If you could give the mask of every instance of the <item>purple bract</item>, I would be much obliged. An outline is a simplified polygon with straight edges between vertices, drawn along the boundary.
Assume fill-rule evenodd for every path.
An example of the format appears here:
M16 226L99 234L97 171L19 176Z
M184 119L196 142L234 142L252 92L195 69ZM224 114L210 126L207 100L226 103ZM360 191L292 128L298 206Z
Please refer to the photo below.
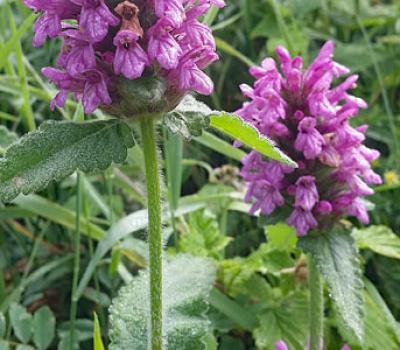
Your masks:
M293 210L286 220L288 224L295 227L299 236L305 235L312 229L328 229L343 216L349 215L357 217L362 223L368 223L367 207L361 198L374 193L368 185L381 184L381 177L371 169L371 162L379 158L379 152L369 148L362 144L365 139L366 125L354 128L350 125L350 119L358 114L359 109L368 107L365 101L349 94L348 90L356 87L357 75L352 75L333 87L333 81L349 72L347 68L333 61L334 44L329 40L322 48L318 56L307 69L303 69L302 57L291 57L282 46L276 51L280 64L280 71L272 58L266 58L260 67L250 68L251 75L256 78L255 86L241 85L241 91L249 99L237 113L243 119L257 128L260 133L275 141L278 147L298 163L298 169L292 169L275 161L267 160L254 150L242 159L241 177L249 184L246 200L254 203L251 209L251 213L258 211L266 215L285 206Z
M47 38L62 37L64 41L60 55L57 61L58 69L44 68L44 74L61 90L52 103L52 107L63 106L69 93L73 93L75 98L82 99L86 113L91 113L99 106L109 105L113 102L112 93L119 78L123 77L129 80L135 80L145 76L155 76L165 78L168 90L174 90L178 94L183 94L188 91L196 91L202 94L211 94L214 85L211 80L202 70L218 58L215 43L210 28L198 20L208 9L211 5L224 6L223 0L133 0L129 1L103 0L24 0L25 4L32 9L42 13L34 25L35 33L33 44L37 46L42 45Z

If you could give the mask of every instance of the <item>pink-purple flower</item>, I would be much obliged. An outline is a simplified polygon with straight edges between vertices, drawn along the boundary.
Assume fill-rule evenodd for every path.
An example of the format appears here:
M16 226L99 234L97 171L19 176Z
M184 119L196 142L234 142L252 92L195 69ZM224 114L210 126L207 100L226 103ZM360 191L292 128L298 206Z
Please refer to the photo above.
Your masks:
M52 103L52 107L63 106L69 93L84 102L85 112L90 113L97 107L110 105L118 78L132 80L153 76L162 77L166 80L169 91L174 90L178 96L192 90L202 94L210 94L213 89L213 82L202 70L218 58L215 51L216 47L210 28L199 20L212 5L223 7L225 2L221 0L102 0L24 0L25 4L33 10L41 13L34 27L35 31L33 42L35 46L42 45L47 38L61 37L64 41L60 55L57 61L57 70L46 68L44 73L61 90ZM65 73L66 82L59 80L61 72Z
M290 350L286 343L282 340L280 340L275 343L275 350ZM346 344L342 346L341 350L351 350L349 346ZM321 350L323 350L324 346L322 341L321 344ZM307 345L306 350L310 348Z
M301 57L292 58L284 48L279 47L276 51L280 64L280 70L272 58L266 58L259 67L250 68L250 73L256 80L253 86L241 85L242 92L248 99L236 113L243 119L257 128L260 133L275 141L277 145L298 164L298 169L292 169L277 162L265 159L254 150L242 159L241 175L248 185L246 201L253 203L251 213L258 211L266 215L285 207L291 210L286 223L295 227L298 235L302 236L314 229L328 229L342 217L348 215L357 217L362 223L368 223L368 213L363 198L374 193L370 186L381 183L381 177L371 169L371 163L379 157L379 152L363 145L367 126L352 127L350 120L356 116L361 108L366 108L367 104L361 99L350 95L349 90L355 88L358 76L351 75L338 84L334 83L335 79L342 77L350 71L333 60L334 42L328 41L308 68L304 68Z

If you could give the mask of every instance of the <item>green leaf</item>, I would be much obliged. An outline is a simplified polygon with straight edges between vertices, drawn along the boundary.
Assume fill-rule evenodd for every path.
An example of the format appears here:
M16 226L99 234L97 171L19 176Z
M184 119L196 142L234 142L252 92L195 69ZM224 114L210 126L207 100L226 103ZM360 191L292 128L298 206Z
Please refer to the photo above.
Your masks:
M8 148L4 158L0 159L0 200L11 201L21 192L25 194L44 189L51 180L58 181L73 173L77 169L87 172L91 172L97 169L104 170L113 162L120 163L127 158L127 148L134 146L133 136L130 128L124 123L118 120L101 120L86 123L48 121L42 124L39 129L24 136L19 141Z
M388 325L395 336L396 340L399 346L400 340L400 325L395 318L387 305L385 301L379 293L377 289L367 278L365 283L366 287L366 292L378 307L384 316L386 320Z
M16 348L15 350L36 350L31 346L23 344L19 344Z
M5 336L7 328L7 325L5 317L3 313L1 311L0 314L0 338L3 338Z
M399 294L400 286L400 262L396 260L379 256L374 258L374 266L377 272L379 279L379 285L384 293L387 301L390 305L392 311L399 315L400 309L400 292Z
M308 333L308 302L307 295L302 292L297 292L291 296L282 300L278 305L269 307L265 311L258 314L260 325L253 333L258 349L273 349L276 342L281 339L285 341L291 350L303 350L306 344Z
M389 227L381 225L373 225L366 228L360 229L355 229L352 231L352 235L360 249L368 249L373 251L381 255L392 258L400 259L400 239Z
M17 141L18 137L14 132L10 132L5 126L0 125L0 152L1 150L1 149L5 149L11 144L16 141Z
M268 225L265 227L265 231L269 244L274 248L280 250L290 251L296 247L297 240L298 240L293 227L281 222L277 224L273 225Z
M201 144L227 157L235 160L239 161L247 154L242 150L235 147L231 144L212 134L208 132L204 131L200 137L195 138L196 141Z
M216 43L218 49L238 59L245 64L250 67L257 65L253 62L253 61L237 50L231 45L225 41L219 38L215 38Z
M365 293L365 330L364 349L369 350L373 350L377 349L382 350L400 349L400 344L397 340L394 333L389 324L380 306L376 304L369 294Z
M96 313L94 313L94 323L93 342L93 346L94 350L104 350L105 348L102 340L101 333L101 328L99 322L98 317Z
M33 322L32 321L32 315L28 313L24 307L15 303L11 303L9 313L10 321L14 331L15 335L20 341L24 343L28 343L31 338Z
M311 254L319 270L322 274L328 284L330 295L334 302L338 312L347 328L353 332L355 336L361 340L363 336L363 298L362 294L363 286L358 256L358 252L350 235L337 229L325 234L320 234L310 235L299 239L298 244L304 251Z
M44 306L35 312L33 319L34 330L33 337L33 341L36 346L39 350L44 350L48 348L52 342L55 335L55 327L56 321L54 315L48 306Z
M164 283L165 333L167 344L167 349L192 350L202 350L207 348L205 342L209 335L210 329L210 323L204 315L208 307L207 300L215 278L215 268L211 261L203 258L198 258L181 255L166 264L165 269ZM110 311L111 330L110 334L111 342L108 350L124 350L128 349L143 350L148 349L149 304L148 295L148 272L144 271L127 286L122 288L119 295L114 301Z
M251 331L257 326L258 322L254 314L249 311L221 292L217 288L212 288L210 295L210 303L214 308L218 310L225 315L236 324L245 330Z
M387 312L390 312L373 285L367 281L366 283L368 287L364 292L365 308L365 336L362 343L362 350L385 350L400 349L400 343L396 334L398 331L399 326L392 316L390 315L394 322L391 321L388 317ZM344 329L340 319L336 318L335 320L337 328L342 336L346 341L350 345L351 349L358 349L360 345L359 341L356 339Z
M195 256L211 257L218 260L223 258L225 248L231 240L231 238L221 234L216 216L208 210L198 210L198 211L191 213L189 217L189 224L179 241L179 245L180 251L188 253Z
M0 51L0 69L2 69L7 62L8 61L7 59L10 54L14 49L19 42L23 34L27 32L32 26L33 22L34 22L38 15L33 13L31 15L27 17L18 29L11 37L3 46Z
M47 199L37 195L32 194L27 196L20 196L12 202L16 204L21 208L35 214L43 217L51 221L61 225L74 231L76 223L76 214L75 212L64 207L59 204L52 202ZM81 216L80 221L81 232L94 239L99 240L105 236L105 232L98 226L92 223L87 219Z
M163 121L164 125L174 134L178 134L189 140L193 137L197 137L201 135L204 129L209 126L210 122L209 117L212 112L210 108L202 102L198 101L191 95L186 95L185 97L175 110L165 115Z
M268 157L286 164L293 167L297 167L296 163L287 156L275 146L273 142L266 137L260 134L256 128L245 122L239 117L235 115L226 113L222 113L218 114L213 114L210 118L212 127L224 133L250 147L260 153Z
M89 283L92 276L97 266L103 257L114 247L116 243L125 238L130 234L146 228L148 224L148 217L147 210L139 210L124 217L114 224L107 233L107 234L98 245L86 269L81 278L77 291L77 295L80 297ZM175 216L178 217L199 209L205 205L202 204L188 204L180 206L175 213ZM171 217L171 212L169 211L164 212L162 217L163 223Z
M0 341L0 350L9 350L10 348L9 343L7 341L1 340Z

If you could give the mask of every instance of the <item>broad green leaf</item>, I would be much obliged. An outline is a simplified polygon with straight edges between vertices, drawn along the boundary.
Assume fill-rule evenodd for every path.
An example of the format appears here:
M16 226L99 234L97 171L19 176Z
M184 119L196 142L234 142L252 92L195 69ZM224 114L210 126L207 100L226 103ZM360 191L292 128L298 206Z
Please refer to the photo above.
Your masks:
M173 134L178 134L186 139L190 140L191 138L200 136L205 128L209 126L210 122L209 117L212 112L210 108L202 102L198 101L191 95L187 95L173 112L168 113L164 116L163 123Z
M308 328L309 324L308 317L308 299L306 294L302 292L296 292L291 296L282 300L274 306L269 307L257 315L259 322L259 326L253 332L258 349L273 349L276 342L281 339L286 342L290 350L304 350L309 332Z
M190 254L196 256L211 257L218 260L222 259L224 255L224 250L231 240L231 238L221 234L216 216L208 210L198 210L198 211L191 213L189 217L189 224L179 241L179 250Z
M390 305L392 310L398 315L400 310L400 292L399 294L400 286L400 262L396 260L379 256L378 256L373 259L374 261L374 266L377 272L379 279L379 285L385 294L386 300Z
M16 337L22 342L26 344L31 339L33 323L32 320L32 315L28 313L24 307L16 303L12 303L9 311L10 321Z
M52 342L55 335L55 327L56 321L54 315L48 306L44 306L35 312L33 319L34 330L33 335L33 341L36 346L39 350L44 350L48 348Z
M365 279L366 292L382 312L386 320L392 331L396 337L397 343L400 343L400 325L393 315L391 311L382 297L375 286L369 280Z
M6 320L4 315L1 311L0 313L0 338L3 338L5 336L7 328Z
M289 251L296 247L297 239L294 228L282 222L274 225L268 225L265 227L265 231L269 244L273 247L279 250L285 250Z
M10 132L5 126L0 125L0 152L5 149L11 144L16 141L17 141L18 137L17 136L14 132Z
M112 162L121 163L127 158L127 148L134 146L133 136L130 128L123 122L116 120L101 120L83 123L79 123L67 121L48 121L42 124L39 129L26 135L7 149L4 158L0 159L0 200L11 201L21 192L26 194L44 189L52 181L59 181L79 169L85 172L91 172L98 169L103 170L110 166Z
M360 229L355 229L352 231L352 235L356 242L357 246L361 249L368 249L373 251L381 255L392 258L400 259L400 237L393 233L393 232L389 227L381 225L373 225L366 228Z
M355 336L361 340L364 334L363 325L363 294L362 296L363 284L361 278L361 272L359 264L358 253L353 240L349 234L338 229L334 230L325 234L320 234L310 235L299 239L298 244L305 252L310 253L320 271L328 284L330 296L333 300L339 314L343 320L345 326L354 333Z
M276 147L273 142L266 137L260 134L255 127L245 122L239 117L235 115L226 113L220 113L211 115L211 126L216 129L228 135L234 139L250 147L260 153L268 157L286 164L293 167L297 167L296 163L287 156Z
M400 348L400 342L396 335L396 331L398 331L399 326L394 320L394 328L392 322L389 320L385 311L386 306L378 293L379 302L376 298L376 294L377 292L372 285L373 291L370 286L364 291L365 309L365 337L363 338L362 347L363 350L392 350ZM335 321L338 329L342 336L350 346L353 349L358 349L360 345L359 341L356 339L344 329L340 319L336 317ZM395 326L398 330L394 329Z
M364 349L369 350L373 350L377 349L382 350L400 349L400 344L397 340L395 335L388 322L383 311L382 310L379 305L377 305L368 293L364 293L365 301L365 328Z
M1 340L0 341L0 350L9 350L10 348L9 343L7 341Z
M23 344L19 344L16 348L15 350L34 350L36 349L31 346Z
M105 350L101 335L101 330L97 314L95 312L94 314L94 323L93 342L93 346L94 350Z
M208 307L207 300L215 278L215 268L211 261L203 258L197 258L184 255L180 255L166 264L164 280L164 298L165 318L164 329L167 345L166 349L173 350L203 350L207 348L205 342L211 330L210 323L204 315ZM122 288L119 295L114 301L110 311L111 330L110 335L111 343L108 350L124 350L128 349L143 350L148 349L149 304L148 295L148 271L142 273L127 286Z

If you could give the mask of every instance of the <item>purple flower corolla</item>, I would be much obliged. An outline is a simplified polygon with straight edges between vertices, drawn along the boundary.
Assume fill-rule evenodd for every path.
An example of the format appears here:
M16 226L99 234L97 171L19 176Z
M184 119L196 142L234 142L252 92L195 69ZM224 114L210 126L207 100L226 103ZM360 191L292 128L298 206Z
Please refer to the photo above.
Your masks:
M274 141L287 154L298 163L298 168L289 170L275 161L265 159L255 151L250 152L242 161L241 175L248 185L246 201L252 203L250 212L254 213L258 210L266 216L283 207L293 210L286 220L288 224L295 227L298 235L303 236L313 229L328 229L342 217L348 215L357 217L362 223L368 223L367 208L362 198L374 193L370 186L382 183L381 177L371 169L371 163L379 157L379 152L368 148L363 144L367 126L352 127L350 120L356 116L361 108L366 108L367 104L361 99L350 95L349 90L355 88L358 76L351 75L335 85L335 79L349 73L349 69L333 61L334 44L329 40L308 68L304 68L301 57L292 58L284 48L280 47L276 51L280 65L279 69L273 58L266 58L259 67L252 67L249 72L256 80L253 86L240 85L242 92L248 99L237 112L242 119L255 126L261 133Z
M35 32L33 43L36 46L42 45L46 39L58 37L64 40L57 62L58 70L66 73L67 83L50 74L52 80L60 90L51 104L52 108L56 106L62 107L71 92L75 98L84 100L85 112L89 113L98 107L110 105L114 101L118 106L121 96L116 92L123 79L132 80L153 77L164 79L170 96L181 96L190 90L209 96L213 90L213 82L203 71L206 67L217 59L216 46L210 27L199 21L212 4L222 8L225 3L221 0L119 0L24 0L25 4L33 10L41 13L34 27ZM98 82L93 86L94 78ZM100 92L99 97L93 91ZM176 102L176 97L170 97Z
M298 129L298 133L297 137L295 141L295 146L296 150L303 152L306 159L314 159L321 154L322 148L325 144L325 140L315 127L317 120L311 117L306 117L299 122Z
M140 77L149 63L148 57L146 53L137 42L139 37L134 33L127 30L122 30L114 37L113 44L117 47L113 64L115 74L122 74L129 79L135 79Z
M275 347L276 350L289 350L285 342L281 340L280 340L276 342Z
M302 176L296 181L295 200L295 206L303 208L305 210L311 211L319 200L319 197L316 185L315 184L315 178L312 176Z
M280 340L275 343L275 350L290 350L287 345L283 340ZM350 347L346 344L342 346L341 350L351 350ZM323 350L324 346L323 342L321 340L321 345L320 349ZM309 345L307 345L305 349L305 350L309 350Z

